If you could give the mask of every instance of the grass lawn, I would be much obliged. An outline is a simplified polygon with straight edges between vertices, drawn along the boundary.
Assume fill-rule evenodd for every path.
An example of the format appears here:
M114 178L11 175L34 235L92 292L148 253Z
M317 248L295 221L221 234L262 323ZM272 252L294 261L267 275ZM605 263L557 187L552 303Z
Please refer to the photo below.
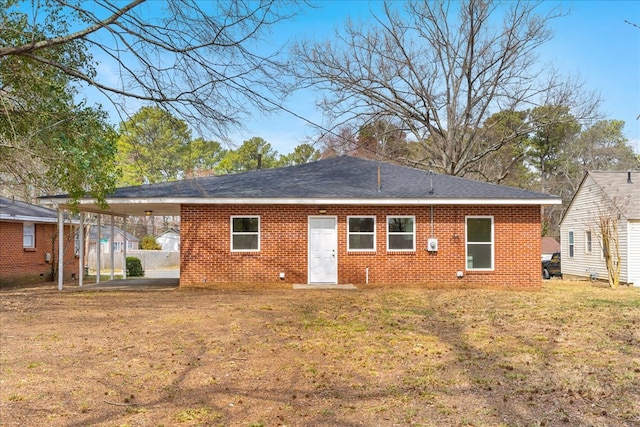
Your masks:
M479 289L360 288L356 291L316 291L267 288L138 292L58 292L52 287L0 291L0 424L4 426L359 426L421 425L426 426L625 426L640 425L640 288L623 287L612 291L586 282L545 281L541 291L514 291Z

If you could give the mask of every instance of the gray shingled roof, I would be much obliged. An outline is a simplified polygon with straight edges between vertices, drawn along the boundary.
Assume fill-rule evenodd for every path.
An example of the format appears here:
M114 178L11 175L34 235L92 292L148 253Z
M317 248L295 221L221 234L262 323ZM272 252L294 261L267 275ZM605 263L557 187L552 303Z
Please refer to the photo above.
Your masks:
M57 222L57 211L40 206L34 205L0 196L0 220L30 220L36 222L39 220L43 222Z
M111 225L101 225L101 238L106 239L111 239ZM97 225L92 225L90 229L89 236L89 240L93 241L97 240L97 232L98 230ZM126 236L126 240L130 242L138 242L141 240L127 231ZM123 235L124 231L118 227L114 227L114 233L117 235Z
M306 164L281 168L254 171L228 175L205 177L179 181L131 187L119 188L108 198L157 198L172 197L205 198L271 198L406 199L422 198L427 199L540 199L556 200L555 196L514 188L486 183L445 175L433 174L417 169L347 156L341 156ZM380 188L378 191L378 167L380 167Z
M640 172L636 171L632 172L620 171L622 172L612 172L590 171L589 174L594 181L613 202L617 204L628 219L640 219ZM631 182L628 182L630 173Z

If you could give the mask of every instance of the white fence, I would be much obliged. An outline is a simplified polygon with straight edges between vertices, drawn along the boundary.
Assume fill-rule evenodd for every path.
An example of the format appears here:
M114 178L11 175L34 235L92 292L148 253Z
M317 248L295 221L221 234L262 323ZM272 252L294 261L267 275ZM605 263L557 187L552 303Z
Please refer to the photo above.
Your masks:
M180 257L178 251L139 250L127 250L127 257L136 257L140 259L144 270L154 270L175 268L179 268ZM111 269L111 254L104 252L101 256L101 270ZM122 270L123 266L123 252L116 252L114 255L114 270ZM87 264L90 269L96 269L96 257L94 252L91 252L88 257Z

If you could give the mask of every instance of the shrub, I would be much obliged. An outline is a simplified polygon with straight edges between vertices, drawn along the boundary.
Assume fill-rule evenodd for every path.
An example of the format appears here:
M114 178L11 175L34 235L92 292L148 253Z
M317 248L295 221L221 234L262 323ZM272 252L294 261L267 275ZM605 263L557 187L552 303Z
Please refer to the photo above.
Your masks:
M145 235L142 239L139 246L141 250L161 250L162 248L160 244L158 244L154 236L150 235Z
M126 269L127 277L144 277L144 271L142 267L141 260L136 257L126 257Z

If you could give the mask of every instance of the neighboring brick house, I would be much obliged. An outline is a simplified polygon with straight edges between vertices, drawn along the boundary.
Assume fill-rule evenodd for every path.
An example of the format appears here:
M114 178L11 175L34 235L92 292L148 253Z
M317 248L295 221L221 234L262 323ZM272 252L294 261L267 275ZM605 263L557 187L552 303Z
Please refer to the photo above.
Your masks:
M560 245L555 238L548 236L544 236L546 237L542 237L541 244L541 249L542 255L541 260L546 261L550 260L554 253L560 252Z
M32 284L54 280L52 275L57 265L57 211L3 197L0 197L0 286ZM78 261L74 253L74 242L71 226L65 226L64 235L68 242L64 264L64 276L67 280L78 272Z
M541 205L561 204L560 198L544 194L432 173L416 169L346 156L340 156L303 165L117 189L107 200L112 213L122 215L144 215L145 210L157 215L177 215L181 217L180 286L213 286L225 282L248 283L273 282L328 284L397 284L494 285L535 288L541 286L540 264L541 252ZM94 200L81 200L80 209L95 209ZM65 203L64 196L53 196L50 201Z

